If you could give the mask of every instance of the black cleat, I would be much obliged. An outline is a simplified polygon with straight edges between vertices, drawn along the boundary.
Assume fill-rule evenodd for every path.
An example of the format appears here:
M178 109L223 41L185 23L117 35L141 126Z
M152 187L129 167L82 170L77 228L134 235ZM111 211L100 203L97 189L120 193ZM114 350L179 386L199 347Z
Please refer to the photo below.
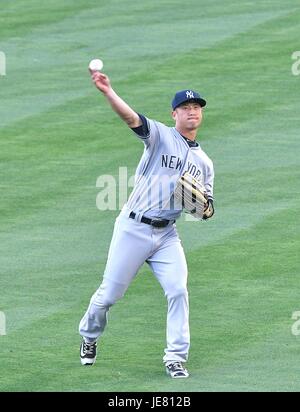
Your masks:
M175 362L169 363L166 366L166 370L167 374L171 376L171 378L177 379L180 378L188 378L189 376L189 374L187 370L183 367L182 363L178 361L173 361Z
M96 342L90 343L86 342L83 340L80 347L80 356L81 364L84 365L92 365L95 363L97 354L97 344Z

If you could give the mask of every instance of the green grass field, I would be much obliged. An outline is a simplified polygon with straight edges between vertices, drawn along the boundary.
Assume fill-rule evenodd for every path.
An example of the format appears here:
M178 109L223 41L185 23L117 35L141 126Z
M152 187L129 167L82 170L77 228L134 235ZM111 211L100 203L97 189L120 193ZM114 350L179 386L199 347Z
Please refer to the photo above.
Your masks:
M150 1L54 0L42 6L38 0L7 2L1 9L0 48L7 56L6 76L0 76L0 309L6 316L6 335L0 335L0 391L299 391L300 336L292 335L292 313L300 310L299 273L299 185L300 77L292 74L292 53L300 48L299 29L300 9L297 0L273 0L242 2L230 0ZM191 348L188 365L191 376L188 380L173 381L165 375L162 364L165 335L166 302L160 286L145 265L123 299L112 308L108 326L101 342L98 360L93 369L80 366L78 324L103 273L114 221L118 211L99 211L96 207L97 177L106 173L118 177L119 167L128 167L129 174L133 174L144 147L110 109L104 99L92 85L87 70L89 59L100 57L116 91L136 110L171 126L170 101L177 90L188 88L199 90L208 102L199 136L203 148L214 161L216 213L212 221L193 223L180 219L177 224L185 249L189 266Z

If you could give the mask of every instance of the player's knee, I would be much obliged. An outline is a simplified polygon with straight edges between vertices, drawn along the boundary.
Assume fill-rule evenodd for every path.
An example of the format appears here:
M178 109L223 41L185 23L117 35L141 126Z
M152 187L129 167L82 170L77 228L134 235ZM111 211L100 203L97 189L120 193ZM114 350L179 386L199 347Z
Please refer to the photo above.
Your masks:
M107 282L103 282L98 289L94 295L92 299L94 303L98 305L103 307L108 308L114 304L120 299L124 296L124 288L117 284L111 285L113 284L107 284Z
M95 303L102 307L108 308L115 304L122 296L115 294L110 294L102 293L102 291L100 291L97 295L95 301L94 299L94 303Z
M166 292L166 296L168 300L174 299L187 298L188 294L187 289L185 286L181 286L175 285L167 291Z

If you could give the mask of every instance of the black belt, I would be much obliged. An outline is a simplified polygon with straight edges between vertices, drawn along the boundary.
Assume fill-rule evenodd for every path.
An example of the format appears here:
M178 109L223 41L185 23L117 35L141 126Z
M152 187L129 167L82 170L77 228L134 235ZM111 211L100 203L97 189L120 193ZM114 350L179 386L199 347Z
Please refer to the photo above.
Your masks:
M141 221L142 222L150 225L157 228L163 228L169 225L170 222L175 222L175 219L174 221L163 219L160 220L152 219L142 216ZM129 216L130 218L135 219L136 215L134 212L131 212Z

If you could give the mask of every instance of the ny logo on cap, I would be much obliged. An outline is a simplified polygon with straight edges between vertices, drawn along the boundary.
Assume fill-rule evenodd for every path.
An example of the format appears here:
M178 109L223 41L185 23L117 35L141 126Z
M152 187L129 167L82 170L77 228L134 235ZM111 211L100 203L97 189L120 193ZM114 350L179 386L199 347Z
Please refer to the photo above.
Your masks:
M186 97L189 98L194 98L194 96L193 91L186 91Z

